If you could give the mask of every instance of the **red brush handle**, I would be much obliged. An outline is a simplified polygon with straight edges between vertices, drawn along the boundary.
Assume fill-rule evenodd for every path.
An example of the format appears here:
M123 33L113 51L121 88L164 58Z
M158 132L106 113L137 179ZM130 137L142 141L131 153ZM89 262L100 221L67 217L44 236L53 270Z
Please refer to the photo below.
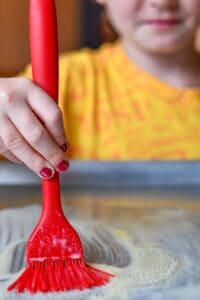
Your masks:
M57 103L58 99L58 47L57 26L56 9L54 0L30 0L29 14L30 38L30 47L33 79L35 83L45 90ZM44 210L45 213L50 213L61 208L60 205L60 200L59 177L58 173L56 172L54 177L49 180L42 179Z
M58 49L57 26L55 0L30 0L30 45L32 68L33 76L33 80L41 87L57 102L58 96Z

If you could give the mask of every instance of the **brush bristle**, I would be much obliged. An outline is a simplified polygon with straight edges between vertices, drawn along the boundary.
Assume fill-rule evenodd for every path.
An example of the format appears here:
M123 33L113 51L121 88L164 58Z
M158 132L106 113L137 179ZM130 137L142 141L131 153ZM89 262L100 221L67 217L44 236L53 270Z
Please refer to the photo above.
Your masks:
M8 287L8 291L15 290L19 293L26 292L33 293L40 292L44 293L49 292L61 292L73 290L80 290L87 289L100 286L107 284L114 275L105 272L97 269L85 264L83 260L77 260L62 260L43 262L34 262L30 263L26 270L22 274L15 282Z

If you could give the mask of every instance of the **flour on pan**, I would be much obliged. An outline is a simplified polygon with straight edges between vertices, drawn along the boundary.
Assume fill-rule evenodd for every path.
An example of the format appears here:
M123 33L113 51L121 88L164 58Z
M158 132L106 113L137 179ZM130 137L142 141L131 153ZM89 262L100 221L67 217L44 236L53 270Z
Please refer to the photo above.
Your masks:
M107 300L116 299L121 299L126 300L131 289L160 285L174 278L180 269L180 264L173 254L159 245L134 245L128 235L122 237L118 235L117 231L109 229L94 222L90 222L74 220L75 226L80 235L83 242L86 260L93 265L103 270L107 271L116 275L108 285L83 291L73 291L66 293L58 293L53 295L53 299L64 300L81 300L85 299L90 300L103 299ZM15 299L15 300L22 299L26 300L31 299L36 300L45 299L52 300L52 294L43 295L39 294L34 295L22 294L18 295L6 292L6 287L18 274L24 267L24 260L25 242L28 232L26 233L25 218L30 217L30 207L26 207L21 210L21 218L20 215L20 209L16 210L9 211L6 218L4 211L4 244L6 240L5 236L7 232L11 232L15 222L15 235L10 234L4 247L0 247L2 250L0 254L0 276L1 298L6 300ZM33 215L33 224L31 224L29 218L29 227L34 226L34 222L38 213L38 207L31 207L31 215ZM16 226L19 226L19 239L17 236ZM13 217L12 222L8 221L13 213ZM1 220L0 222L0 233L1 231Z

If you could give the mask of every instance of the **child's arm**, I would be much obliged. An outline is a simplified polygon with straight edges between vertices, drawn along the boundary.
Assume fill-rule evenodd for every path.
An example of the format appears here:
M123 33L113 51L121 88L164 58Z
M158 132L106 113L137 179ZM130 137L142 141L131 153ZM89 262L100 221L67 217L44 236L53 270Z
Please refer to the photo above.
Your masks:
M12 161L18 163L22 162L40 176L48 178L52 177L56 169L58 171L63 171L67 169L68 163L64 157L64 153L66 150L66 139L63 124L62 115L60 110L56 103L41 89L30 80L22 77L18 77L16 78L0 78L0 154Z

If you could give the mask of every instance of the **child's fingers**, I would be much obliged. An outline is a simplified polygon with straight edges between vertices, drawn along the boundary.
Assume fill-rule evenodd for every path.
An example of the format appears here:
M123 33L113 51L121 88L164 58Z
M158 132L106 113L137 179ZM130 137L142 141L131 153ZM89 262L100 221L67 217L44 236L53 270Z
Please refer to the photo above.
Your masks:
M9 160L15 163L19 164L23 164L17 157L4 147L3 147L1 139L0 138L0 143L1 145L0 150L0 154Z
M56 143L45 128L43 126L34 113L30 108L27 102L21 100L15 97L15 102L11 103L8 112L8 116L14 125L18 130L23 137L29 144L30 146L38 152L38 154L45 158L57 171L65 171L68 167L68 163L69 162L65 161L64 153ZM24 150L28 151L28 146ZM58 166L62 165L61 168Z
M31 108L44 124L48 131L54 139L59 146L63 145L64 143L68 144L67 143L63 122L62 114L58 106L52 98L46 93L41 89L38 86L34 85L28 92L28 102Z
M15 157L15 155L13 155L10 151L6 151L3 153L1 154L10 161L12 161L12 162L20 165L24 165L24 163L20 161L20 160Z
M28 166L31 170L37 174L42 178L50 179L54 174L55 172L54 168L42 157L36 152L31 147L23 138L15 127L12 123L8 118L9 117L4 116L4 119L2 123L3 125L0 129L1 138L5 148L9 150L14 156Z

